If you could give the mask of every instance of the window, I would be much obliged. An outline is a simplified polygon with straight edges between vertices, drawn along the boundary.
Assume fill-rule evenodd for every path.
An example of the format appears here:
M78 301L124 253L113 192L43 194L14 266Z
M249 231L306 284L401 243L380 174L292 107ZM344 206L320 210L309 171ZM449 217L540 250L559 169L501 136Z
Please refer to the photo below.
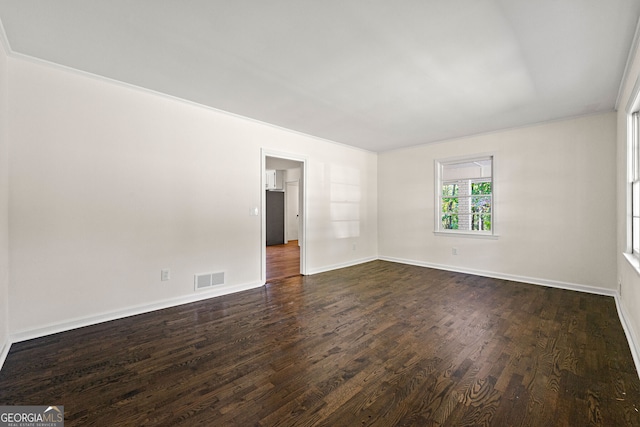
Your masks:
M436 232L494 235L494 200L493 177L493 156L483 156L471 158L452 160L436 161L436 168L437 173L436 186L437 202L436 223Z
M625 109L627 120L627 181L626 200L627 204L626 215L627 213L626 221L627 241L624 256L634 269L640 274L640 77L636 82L628 101Z
M636 112L630 115L629 137L630 171L629 175L630 179L631 207L631 248L630 252L637 257L640 257L640 140L639 113Z

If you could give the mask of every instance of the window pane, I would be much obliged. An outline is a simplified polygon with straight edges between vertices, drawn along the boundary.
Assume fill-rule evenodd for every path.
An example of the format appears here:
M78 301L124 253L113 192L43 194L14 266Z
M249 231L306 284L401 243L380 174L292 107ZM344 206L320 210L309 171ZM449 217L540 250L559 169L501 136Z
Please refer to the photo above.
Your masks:
M471 197L471 212L476 213L476 212L481 213L487 213L491 212L491 197Z
M639 129L638 116L638 112L635 112L632 116L632 133L631 137L632 151L632 169L631 173L633 181L640 178L639 167L638 162L640 154L639 151L639 134L638 136Z
M458 211L458 198L443 198L442 201L442 212L445 213L457 213Z
M491 194L492 190L492 183L490 182L481 182L477 183L472 183L471 188L471 194L474 195L487 194Z
M445 229L453 229L457 230L458 228L458 215L456 214L446 214L442 216L442 228Z
M475 214L471 216L471 229L474 230L481 230L481 226L480 215L476 214Z
M435 188L436 193L440 193L439 206L436 207L440 222L436 224L436 229L444 231L453 230L475 232L489 231L492 235L493 189L492 177L493 161L493 156L480 156L475 158L455 159L436 163L438 177Z
M636 181L632 183L632 215L635 216L640 216L640 181Z
M633 253L640 254L640 218L635 217L633 218L632 231L632 240Z
M491 214L473 214L471 220L471 229L473 230L480 231L484 230L489 232L491 229Z
M457 196L458 194L459 189L458 188L458 184L444 184L442 187L442 196Z
M492 223L491 214L483 214L481 215L483 230L485 230L490 231L492 228Z

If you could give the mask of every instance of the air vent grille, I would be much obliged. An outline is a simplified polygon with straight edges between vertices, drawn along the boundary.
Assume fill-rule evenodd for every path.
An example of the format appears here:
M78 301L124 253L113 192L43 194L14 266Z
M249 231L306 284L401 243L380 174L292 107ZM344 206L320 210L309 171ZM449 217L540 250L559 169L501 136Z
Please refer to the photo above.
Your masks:
M210 273L198 274L194 276L194 281L195 291L200 290L208 288L219 285L223 285L225 281L224 272L220 272L216 273Z

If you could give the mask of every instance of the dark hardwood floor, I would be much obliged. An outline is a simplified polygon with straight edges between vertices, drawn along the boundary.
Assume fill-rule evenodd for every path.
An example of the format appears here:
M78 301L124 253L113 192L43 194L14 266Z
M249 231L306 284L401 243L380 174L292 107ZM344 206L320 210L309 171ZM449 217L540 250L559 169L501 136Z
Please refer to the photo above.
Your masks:
M266 246L266 279L268 283L283 279L300 275L300 248L297 240L291 240L287 244Z
M67 426L163 425L168 426L357 426L640 426L640 382L617 314L613 298L385 262L379 261L312 276L295 276L258 289L149 313L14 344L0 374L0 405L64 405Z

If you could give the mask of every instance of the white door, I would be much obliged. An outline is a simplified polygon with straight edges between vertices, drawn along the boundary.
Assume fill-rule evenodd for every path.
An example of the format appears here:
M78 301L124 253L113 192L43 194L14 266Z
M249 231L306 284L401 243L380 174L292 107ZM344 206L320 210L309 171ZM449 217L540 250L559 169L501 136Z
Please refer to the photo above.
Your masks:
M287 221L287 240L299 240L299 185L298 181L293 181L291 182L287 182L285 190Z

